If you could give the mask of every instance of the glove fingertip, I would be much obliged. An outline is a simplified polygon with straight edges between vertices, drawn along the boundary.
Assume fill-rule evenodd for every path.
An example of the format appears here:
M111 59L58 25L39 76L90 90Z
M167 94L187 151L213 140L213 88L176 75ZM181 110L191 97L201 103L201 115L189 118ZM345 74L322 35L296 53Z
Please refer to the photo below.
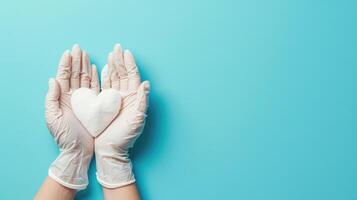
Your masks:
M145 92L149 92L150 88L150 82L149 81L145 81L142 83L143 87L143 88Z

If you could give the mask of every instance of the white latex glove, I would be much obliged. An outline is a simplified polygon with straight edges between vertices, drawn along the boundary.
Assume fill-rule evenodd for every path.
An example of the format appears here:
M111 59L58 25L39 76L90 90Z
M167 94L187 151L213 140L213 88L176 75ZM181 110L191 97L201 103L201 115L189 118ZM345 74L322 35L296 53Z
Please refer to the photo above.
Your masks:
M88 54L80 49L79 45L75 45L71 53L68 51L64 52L59 64L56 80L50 78L49 85L49 89L46 98L46 121L49 129L60 149L60 154L56 160L52 163L49 169L49 176L59 183L69 188L80 190L86 188L88 181L87 172L93 153L94 143L93 139L73 114L70 101L71 95L73 91L80 87L89 87L99 93L98 76L95 66L91 66Z
M127 50L123 53L120 45L116 45L112 53L109 54L108 63L102 70L102 91L111 88L119 90L122 96L122 105L119 114L104 132L95 139L95 148L97 171L97 179L104 187L113 188L124 186L136 182L132 170L132 165L128 153L129 149L133 146L135 141L140 135L144 126L146 116L146 112L148 104L149 82L145 81L141 84L139 73L132 54Z

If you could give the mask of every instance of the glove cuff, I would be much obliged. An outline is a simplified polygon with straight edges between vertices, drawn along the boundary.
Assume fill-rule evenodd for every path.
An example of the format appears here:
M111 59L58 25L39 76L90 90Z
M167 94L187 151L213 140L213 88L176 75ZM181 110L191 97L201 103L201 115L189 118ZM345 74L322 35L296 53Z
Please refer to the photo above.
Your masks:
M135 182L135 178L133 173L132 170L132 165L130 161L126 163L118 163L106 162L106 161L102 159L101 161L97 160L97 171L96 176L98 181L103 187L110 188L116 188L125 186L131 184Z
M72 184L68 182L66 182L62 179L56 176L51 170L51 167L48 171L48 176L60 184L68 188L78 190L82 190L86 188L88 184L88 183L81 185Z
M62 152L58 157L51 165L48 172L48 175L57 182L66 187L77 190L82 190L86 188L88 184L88 177L87 173L92 155L88 155L82 156L84 155L80 153L66 152Z
M136 182L135 177L134 179L134 176L132 180L125 181L127 182L110 183L106 182L100 178L100 177L97 172L96 175L96 176L99 183L104 187L112 189L113 188L117 188L126 186Z

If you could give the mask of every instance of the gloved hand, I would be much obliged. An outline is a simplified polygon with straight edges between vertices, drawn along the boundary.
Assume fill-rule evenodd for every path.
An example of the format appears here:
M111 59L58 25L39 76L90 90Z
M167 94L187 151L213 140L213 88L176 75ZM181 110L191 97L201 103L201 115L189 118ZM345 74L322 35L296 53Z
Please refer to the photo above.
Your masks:
M98 76L95 66L91 66L88 54L80 49L79 45L75 45L71 53L68 51L64 52L59 64L58 71L56 79L50 79L49 84L49 89L46 98L46 113L45 111L47 125L49 129L60 149L60 154L56 160L52 163L49 169L49 176L53 179L66 187L78 190L84 189L88 184L87 172L93 153L93 149L94 141L87 131L73 114L70 101L72 92L80 87L88 87L99 93Z
M124 186L136 182L132 170L132 165L128 154L129 148L131 148L136 140L140 135L144 126L148 104L149 82L145 80L142 84L132 53L127 50L123 53L120 45L115 45L113 52L109 54L108 63L102 70L102 91L111 88L119 90L122 96L122 105L119 114L104 132L95 139L95 148L97 171L97 179L104 187L113 188Z

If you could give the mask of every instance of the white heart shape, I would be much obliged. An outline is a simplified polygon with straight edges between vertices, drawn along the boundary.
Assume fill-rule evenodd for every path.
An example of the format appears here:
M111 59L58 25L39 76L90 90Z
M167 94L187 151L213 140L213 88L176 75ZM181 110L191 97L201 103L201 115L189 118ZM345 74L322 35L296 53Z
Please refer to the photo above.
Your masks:
M72 110L76 116L93 137L96 137L103 132L106 128L113 120L116 117L120 110L121 104L121 96L119 91L112 89L108 89L104 90L98 95L92 90L85 88L80 88L73 92L71 99Z

